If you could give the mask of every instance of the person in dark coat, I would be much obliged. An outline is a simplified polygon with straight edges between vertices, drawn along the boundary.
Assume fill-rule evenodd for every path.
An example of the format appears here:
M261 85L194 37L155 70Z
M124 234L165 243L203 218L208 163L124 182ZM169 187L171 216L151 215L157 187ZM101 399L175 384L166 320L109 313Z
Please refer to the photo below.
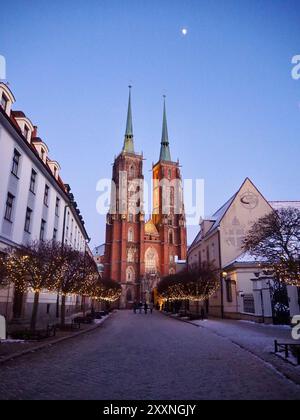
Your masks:
M133 307L134 314L138 313L137 312L137 310L138 306L136 302L134 302Z
M148 310L148 306L147 302L145 302L144 307L145 314L147 314Z

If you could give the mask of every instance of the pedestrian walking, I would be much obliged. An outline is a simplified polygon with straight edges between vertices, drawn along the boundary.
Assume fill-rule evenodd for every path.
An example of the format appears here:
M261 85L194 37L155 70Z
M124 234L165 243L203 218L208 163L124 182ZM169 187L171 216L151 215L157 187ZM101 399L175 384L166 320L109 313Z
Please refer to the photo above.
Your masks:
M160 311L160 305L158 301L156 305L156 310L159 311Z
M153 312L154 305L153 302L150 302L149 307L151 315Z
M139 313L141 314L142 313L142 309L143 305L141 301L139 304Z
M144 307L145 314L147 314L148 310L148 306L147 302L145 302Z
M138 313L137 312L137 308L138 308L137 302L134 302L133 307L134 314Z

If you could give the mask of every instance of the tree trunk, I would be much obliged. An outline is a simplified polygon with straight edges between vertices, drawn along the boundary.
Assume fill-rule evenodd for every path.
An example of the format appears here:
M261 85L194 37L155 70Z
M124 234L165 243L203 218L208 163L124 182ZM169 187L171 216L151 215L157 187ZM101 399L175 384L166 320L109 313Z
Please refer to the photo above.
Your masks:
M85 296L82 296L82 302L83 314L84 318L86 314L86 300Z
M33 332L36 328L37 318L38 313L39 299L40 294L39 292L35 292L34 297L34 301L32 313L31 320L30 328Z
M64 326L65 324L65 320L66 304L66 296L64 295L62 295L61 302L61 326Z
M56 307L56 318L59 318L59 310L60 296L58 292L57 296Z

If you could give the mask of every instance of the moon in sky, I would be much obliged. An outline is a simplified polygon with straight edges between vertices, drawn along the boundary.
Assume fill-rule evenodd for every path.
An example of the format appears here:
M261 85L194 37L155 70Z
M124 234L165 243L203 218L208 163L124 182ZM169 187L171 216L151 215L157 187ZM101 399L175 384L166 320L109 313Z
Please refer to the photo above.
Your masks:
M182 31L182 35L186 36L188 32L189 31L185 28L182 28L181 33Z

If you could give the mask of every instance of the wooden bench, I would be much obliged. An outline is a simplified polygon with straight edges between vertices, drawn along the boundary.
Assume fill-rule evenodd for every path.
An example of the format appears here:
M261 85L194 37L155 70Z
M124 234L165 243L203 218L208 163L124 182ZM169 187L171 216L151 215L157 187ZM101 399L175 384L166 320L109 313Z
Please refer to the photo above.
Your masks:
M296 357L298 365L300 365L300 344L298 343L281 343L277 341L279 340L275 340L274 343L275 350L275 354L278 353L283 353L285 354L285 358L288 359L292 350L297 350L295 358Z

